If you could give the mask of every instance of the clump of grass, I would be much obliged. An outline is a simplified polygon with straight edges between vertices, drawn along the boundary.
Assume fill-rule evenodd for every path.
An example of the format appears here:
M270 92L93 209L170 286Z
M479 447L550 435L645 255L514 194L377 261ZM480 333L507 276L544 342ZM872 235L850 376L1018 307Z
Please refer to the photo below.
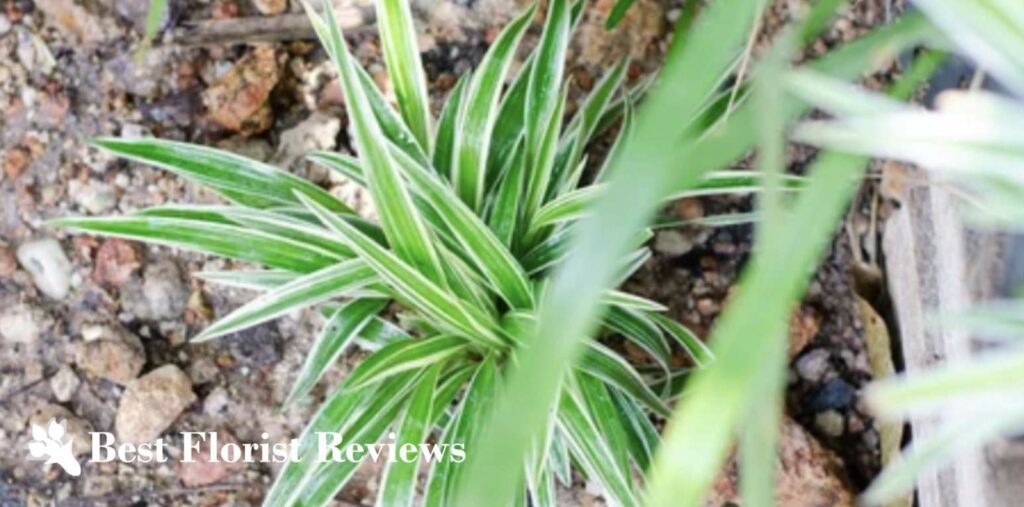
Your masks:
M410 8L404 0L380 0L378 14L383 53L399 107L394 108L352 56L328 6L324 17L307 6L309 18L339 72L358 157L328 151L309 154L309 159L366 188L379 212L379 221L365 220L325 190L282 170L230 153L196 145L153 139L99 139L94 145L123 157L162 168L207 186L231 203L217 206L174 205L151 208L127 216L63 218L53 223L79 231L127 238L199 251L263 266L257 270L196 273L207 282L263 291L261 295L207 327L194 341L218 338L316 304L327 318L285 403L303 400L329 367L357 340L373 351L329 395L302 435L299 461L287 463L266 497L266 505L325 505L350 479L358 463L316 462L316 432L342 432L347 443L372 444L393 433L396 446L436 441L450 445L471 443L495 401L503 376L523 348L553 267L564 258L570 231L605 188L603 168L587 176L586 146L594 137L621 120L616 146L633 133L632 104L644 89L624 90L627 61L607 72L570 120L565 121L568 85L564 77L566 47L584 2L550 1L541 41L508 86L504 86L520 41L537 10L531 6L501 32L476 70L460 79L437 119L431 113ZM587 340L584 353L563 380L551 425L522 464L521 496L540 506L554 504L555 479L570 485L572 465L604 489L604 495L616 504L637 504L636 471L647 467L659 437L650 415L667 416L682 371L672 361L672 347L682 348L698 366L711 360L710 352L686 329L663 314L664 306L639 296L608 289L602 295L601 332L617 332L649 355L656 373L647 376L598 340ZM383 505L413 504L420 465L430 468L423 487L425 505L447 505L463 477L463 471L452 461L389 461L378 497ZM756 173L713 174L681 195L750 191L758 186ZM628 253L617 260L620 282L638 269L651 254L643 245L652 233L648 228L634 233ZM380 313L397 301L404 328L384 319Z

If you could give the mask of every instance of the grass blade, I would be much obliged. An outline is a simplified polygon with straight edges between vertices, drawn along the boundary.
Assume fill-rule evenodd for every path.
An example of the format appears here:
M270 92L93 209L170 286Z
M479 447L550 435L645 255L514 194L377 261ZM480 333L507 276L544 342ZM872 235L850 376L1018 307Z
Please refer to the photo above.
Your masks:
M633 367L614 352L597 342L587 342L587 348L577 364L576 368L617 388L625 394L641 403L657 414L666 417L671 414L670 410L646 384Z

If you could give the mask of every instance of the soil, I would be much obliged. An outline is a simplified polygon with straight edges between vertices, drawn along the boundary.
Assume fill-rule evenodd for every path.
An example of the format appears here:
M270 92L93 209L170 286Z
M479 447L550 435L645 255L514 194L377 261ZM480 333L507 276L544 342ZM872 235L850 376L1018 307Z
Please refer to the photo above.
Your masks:
M176 364L195 396L167 430L227 431L240 442L282 441L297 435L328 387L336 384L363 353L355 350L332 370L306 403L284 410L279 409L321 320L315 311L306 311L208 343L187 344L188 338L253 295L199 282L190 273L246 266L165 248L70 234L45 226L46 219L81 214L116 214L171 202L217 202L211 194L168 173L110 158L87 146L86 140L100 135L155 136L219 146L278 164L320 184L370 215L373 207L362 193L303 163L298 155L313 149L350 150L343 103L325 54L310 39L258 44L187 46L173 37L179 28L198 21L277 13L282 2L219 0L174 1L154 48L138 53L148 0L3 0L0 15L0 284L0 322L8 326L0 343L0 505L184 505L258 504L276 469L260 464L196 472L167 464L84 464L80 479L25 461L29 422L57 413L84 428L114 432L120 399L138 376ZM840 231L794 320L794 356L787 403L790 415L841 457L854 488L862 488L878 471L877 430L859 405L857 392L871 377L854 299L849 239ZM717 316L750 251L750 225L714 229L678 228L626 287L669 305L672 316L704 336ZM639 0L617 31L608 35L601 25L613 1L600 0L586 12L569 60L577 100L611 64L629 52L633 81L656 69L668 46L670 29L682 9L680 0ZM498 30L515 12L515 1L414 1L431 90L438 99L479 60ZM892 9L883 0L856 2L813 48L817 53L886 20ZM41 238L55 238L57 247L39 254L56 262L56 290L42 291L18 254L22 245ZM750 198L704 198L674 204L669 211L685 218L750 209ZM378 83L387 85L374 31L354 30L349 42ZM378 472L365 466L339 496L339 504L373 504ZM372 0L335 0L349 23L373 22ZM774 4L758 44L791 17L800 2L784 1ZM583 485L559 494L566 504L600 504ZM289 2L288 13L299 14L298 3ZM182 452L173 437L171 454ZM88 352L100 342L104 353ZM525 41L536 42L537 27Z

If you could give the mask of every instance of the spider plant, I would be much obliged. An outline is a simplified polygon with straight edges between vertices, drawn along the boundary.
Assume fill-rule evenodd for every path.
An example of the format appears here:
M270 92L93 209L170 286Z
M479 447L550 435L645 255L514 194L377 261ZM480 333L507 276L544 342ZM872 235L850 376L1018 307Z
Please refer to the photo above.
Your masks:
M328 4L321 14L306 5L309 18L340 77L357 156L333 152L313 152L308 159L367 189L380 220L364 219L328 192L285 171L234 154L196 145L156 139L98 139L95 145L114 154L170 171L212 189L231 204L210 206L174 205L151 208L126 216L62 218L52 223L78 231L122 237L193 250L259 265L260 269L196 273L207 282L262 291L261 295L205 328L193 341L218 338L307 307L320 306L326 319L285 403L303 400L329 367L357 340L372 351L327 397L302 434L298 460L285 465L265 498L266 505L324 505L346 484L359 464L316 461L318 431L341 432L346 443L367 445L385 439L399 447L433 441L455 447L473 441L492 406L508 369L517 361L554 267L564 258L570 229L607 190L602 165L587 164L586 147L594 138L622 120L613 151L633 133L633 104L645 88L623 89L628 63L623 61L600 80L572 118L566 121L568 83L564 77L565 51L584 4L550 0L541 39L516 76L508 76L520 42L537 11L530 6L499 34L474 72L462 76L436 119L431 111L408 1L380 0L377 11L383 53L395 95L396 109L353 57ZM665 416L683 370L672 360L672 348L683 349L698 367L711 360L711 354L685 327L665 316L662 304L610 288L601 292L601 330L585 342L586 350L564 376L552 426L519 463L519 496L538 505L554 504L555 481L571 484L571 465L597 485L613 504L634 505L638 502L636 471L648 467L658 436L650 415ZM446 505L465 477L454 460L388 462L377 501L384 505L408 505L421 496L425 505ZM759 174L735 172L708 174L699 184L663 197L757 190ZM652 232L645 227L629 233L626 252L616 258L616 281L624 280L651 256L644 244ZM653 374L645 374L595 337L615 332L647 353ZM417 496L418 469L429 468ZM783 185L798 189L800 178L788 178ZM402 326L386 317L396 307Z

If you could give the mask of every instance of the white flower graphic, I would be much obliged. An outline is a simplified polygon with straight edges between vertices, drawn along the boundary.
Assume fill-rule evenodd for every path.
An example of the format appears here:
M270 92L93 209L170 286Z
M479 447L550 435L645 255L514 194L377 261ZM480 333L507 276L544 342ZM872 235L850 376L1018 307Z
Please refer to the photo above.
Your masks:
M72 438L66 435L65 429L66 419L59 422L55 419L51 419L45 428L33 423L31 429L32 440L28 443L28 447L30 459L39 460L45 460L45 464L55 463L63 468L69 475L78 477L81 473L81 468L72 451Z

